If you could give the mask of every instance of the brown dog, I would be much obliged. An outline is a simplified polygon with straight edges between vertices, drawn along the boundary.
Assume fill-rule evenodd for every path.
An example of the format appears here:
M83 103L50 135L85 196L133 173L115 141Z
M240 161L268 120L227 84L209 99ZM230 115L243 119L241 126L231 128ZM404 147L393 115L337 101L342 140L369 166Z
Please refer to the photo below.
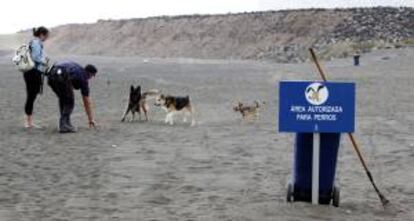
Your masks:
M238 104L232 108L236 112L240 112L244 120L252 120L257 118L259 114L259 109L262 107L260 106L265 104L265 102L260 103L259 101L254 101L253 105L246 105L239 101L238 100Z

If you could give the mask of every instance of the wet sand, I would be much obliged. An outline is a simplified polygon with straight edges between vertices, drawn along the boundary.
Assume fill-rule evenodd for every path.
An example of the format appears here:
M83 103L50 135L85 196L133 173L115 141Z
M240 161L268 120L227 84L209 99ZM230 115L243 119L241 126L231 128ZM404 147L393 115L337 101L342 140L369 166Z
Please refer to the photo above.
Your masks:
M0 221L41 220L98 220L318 220L410 220L414 215L414 123L413 110L414 80L413 71L414 49L380 51L362 56L362 67L353 67L351 59L336 60L324 64L330 79L357 82L357 137L377 183L396 209L384 211L364 172L347 138L343 137L339 156L336 181L341 188L341 205L338 209L331 206L315 206L305 203L285 203L286 185L291 178L293 135L277 133L277 108L278 96L276 84L278 80L314 79L318 77L312 64L276 64L241 61L206 61L183 59L166 60L150 59L147 64L143 59L81 56L73 57L77 61L96 64L100 70L98 77L91 82L92 97L96 106L96 117L101 126L99 131L88 129L79 93L77 92L74 122L79 128L79 134L57 134L57 99L48 86L35 105L36 120L46 129L29 131L23 128L23 108L25 95L23 78L10 63L8 55L0 57L0 163ZM164 125L165 112L153 106L149 114L150 122L120 122L130 84L141 84L144 90L156 88L173 95L190 95L197 111L198 125L192 128L178 120L175 126ZM267 102L257 122L243 123L232 109L233 102L238 99L250 102L259 98Z

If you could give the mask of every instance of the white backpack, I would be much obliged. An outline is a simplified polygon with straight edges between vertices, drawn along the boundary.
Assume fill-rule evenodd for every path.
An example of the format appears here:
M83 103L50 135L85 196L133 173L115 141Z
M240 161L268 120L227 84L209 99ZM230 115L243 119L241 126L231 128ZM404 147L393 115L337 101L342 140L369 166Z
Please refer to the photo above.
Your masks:
M20 46L16 51L15 55L12 60L15 65L20 72L26 72L32 70L35 66L35 64L31 56L31 50L30 45L25 45L27 44Z

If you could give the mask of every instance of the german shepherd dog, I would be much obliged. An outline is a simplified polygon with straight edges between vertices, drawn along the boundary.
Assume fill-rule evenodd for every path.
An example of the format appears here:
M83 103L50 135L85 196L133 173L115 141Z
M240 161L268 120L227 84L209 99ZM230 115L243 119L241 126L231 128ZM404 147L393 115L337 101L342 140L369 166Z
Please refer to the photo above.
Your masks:
M265 104L265 102L260 103L259 101L255 101L254 100L253 105L246 105L239 101L238 100L238 104L232 108L236 112L240 112L242 116L243 120L252 120L258 117L259 113L259 109L262 107L260 106Z
M168 124L168 123L173 126L174 122L173 116L181 111L184 115L183 122L187 122L187 114L190 114L192 119L191 126L195 126L196 122L194 114L194 110L191 103L190 98L188 95L184 97L179 97L160 94L156 98L155 103L154 105L162 107L167 113L166 117L165 118L165 123Z
M128 104L124 113L121 121L124 122L129 112L133 113L132 114L132 118L131 120L132 122L135 118L135 113L139 113L139 120L141 120L141 111L144 112L145 116L145 120L148 121L148 118L147 113L149 109L148 105L147 104L147 100L159 94L159 90L152 90L142 93L141 92L141 86L137 86L135 89L133 85L131 85L130 91L129 100Z

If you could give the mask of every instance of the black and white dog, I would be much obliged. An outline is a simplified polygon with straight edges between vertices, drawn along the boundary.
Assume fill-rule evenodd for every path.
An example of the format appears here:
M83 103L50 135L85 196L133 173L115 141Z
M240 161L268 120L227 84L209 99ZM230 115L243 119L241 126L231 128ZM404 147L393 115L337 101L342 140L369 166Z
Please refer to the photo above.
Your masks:
M190 114L192 119L191 126L193 126L196 124L194 109L192 106L189 95L183 97L171 96L161 94L157 96L155 101L155 105L158 106L162 107L167 113L166 117L165 118L165 123L168 124L173 125L174 121L173 117L180 112L184 114L183 122L187 122L187 114Z
M148 121L148 118L147 113L149 109L148 105L147 104L147 100L154 98L159 94L159 90L152 90L142 93L141 92L141 86L137 86L135 89L133 85L131 85L130 91L129 100L128 104L124 113L121 121L124 122L129 112L133 113L132 114L132 118L131 120L132 122L135 118L135 113L139 113L139 120L141 120L141 111L144 112L145 116L145 120Z

